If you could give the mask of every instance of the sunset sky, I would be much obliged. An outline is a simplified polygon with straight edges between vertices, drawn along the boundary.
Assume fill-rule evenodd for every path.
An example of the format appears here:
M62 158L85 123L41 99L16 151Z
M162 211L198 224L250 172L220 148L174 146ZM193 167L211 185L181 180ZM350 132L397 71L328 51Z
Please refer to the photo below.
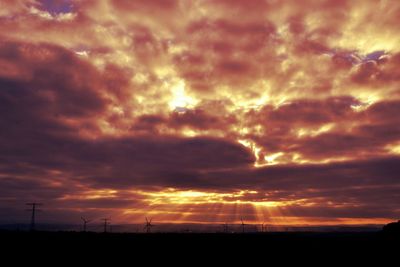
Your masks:
M34 0L0 0L0 223L30 223L25 202L44 202L38 221L56 223L80 223L81 216L93 219L111 217L113 223L142 223L146 215L156 223L238 223L241 217L248 223L299 225L382 224L400 218L400 1L396 0Z

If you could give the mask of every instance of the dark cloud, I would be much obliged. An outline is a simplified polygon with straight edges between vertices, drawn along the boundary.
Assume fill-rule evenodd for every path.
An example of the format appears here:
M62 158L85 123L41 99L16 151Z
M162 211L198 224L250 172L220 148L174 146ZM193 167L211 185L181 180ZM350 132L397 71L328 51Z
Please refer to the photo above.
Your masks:
M308 159L321 159L354 157L365 158L387 154L388 146L395 144L400 137L397 115L399 106L398 100L388 101L381 101L369 106L350 96L341 97L334 97L318 100L312 100L304 99L290 102L277 107L265 106L259 111L251 111L246 114L245 126L250 128L254 125L262 125L262 134L256 134L251 132L246 135L269 153L283 152L291 154L296 153Z
M236 189L244 188L276 190L282 190L286 189L297 190L335 188L339 188L356 186L385 185L397 184L397 180L395 172L398 168L399 158L384 158L372 160L325 164L315 164L270 166L254 169L246 169L224 172L210 172L208 176L204 176L204 180L201 186L208 187L206 185L224 188L229 186Z
M248 86L256 79L274 72L276 67L275 64L278 60L274 52L273 44L275 43L274 35L276 31L274 24L266 20L262 22L239 22L231 20L219 19L215 20L204 20L194 21L186 27L186 31L189 36L189 42L191 49L183 52L175 56L176 67L188 83L193 90L215 90L215 85L229 85L238 89L242 86ZM224 36L223 40L220 36Z
M132 10L136 11L140 10L141 11L145 10L151 13L153 9L157 9L159 11L163 10L166 12L170 9L177 7L178 3L178 1L174 0L147 0L149 1L144 0L134 1L124 0L120 1L115 0L111 1L114 6L125 11L132 11Z
M303 126L316 125L332 122L337 122L343 119L350 119L354 114L352 107L361 104L358 100L350 96L344 96L340 97L334 97L318 100L301 99L287 103L285 103L281 106L277 108L273 106L264 106L262 111L255 115L264 120L261 124L286 124L292 127L299 125ZM250 113L249 120L255 117Z
M2 42L0 45L0 56L3 64L8 65L10 70L2 73L1 80L2 108L8 110L7 114L14 114L11 111L13 107L19 106L18 111L24 112L20 108L30 109L31 112L24 111L25 116L38 111L44 117L58 116L77 117L86 116L98 112L103 109L105 105L105 101L98 92L96 87L101 85L96 79L99 75L93 67L87 63L78 59L72 52L56 46L44 44L40 45L22 44L18 43Z
M73 12L73 1L69 0L41 0L39 1L40 5L38 6L44 10L52 14L56 14Z
M47 208L63 220L86 211L95 216L108 212L125 216L134 210L156 210L173 220L179 220L184 214L188 220L215 221L218 214L222 219L236 220L240 213L256 219L264 202L278 203L263 209L280 210L283 217L323 218L327 220L345 218L390 218L398 215L399 185L397 177L399 162L398 154L400 135L399 69L400 57L396 50L400 5L387 1L373 2L340 0L307 1L221 0L188 1L174 0L37 1L5 0L0 3L0 172L0 215L18 218L19 203L36 200L49 203ZM198 190L204 202L196 206L190 203L196 192L182 195L187 202L172 203L179 190ZM191 102L189 107L170 108L173 104Z
M251 164L254 159L242 146L223 140L208 138L185 139L173 137L147 136L128 138L106 138L96 141L84 139L79 133L82 129L97 131L98 126L87 121L95 119L108 107L109 101L100 94L106 92L119 97L119 89L125 85L123 78L117 76L118 68L108 68L104 79L99 72L71 52L59 47L48 45L35 45L12 43L3 43L0 50L3 61L12 66L14 72L3 72L0 82L1 89L0 96L2 115L0 122L5 130L0 135L3 170L9 170L14 168L13 172L31 171L35 168L54 169L96 180L97 175L111 182L113 175L121 177L121 183L134 184L151 184L155 182L146 180L151 174L157 179L163 179L163 172L176 173L183 173L187 170L200 169L218 169ZM166 123L170 126L179 128L189 124L199 128L206 128L213 124L217 124L218 120L207 115L200 111L191 111L184 114L172 114ZM140 118L133 129L144 128L147 132L156 124L162 122L162 118L148 116ZM123 81L118 84L112 80ZM71 119L75 124L68 124ZM132 175L134 171L138 176Z
M383 56L382 51L377 51L366 56L363 62L358 67L355 73L351 75L351 79L355 84L374 85L387 86L391 84L399 81L400 77L400 72L398 71L400 63L400 55L398 54Z

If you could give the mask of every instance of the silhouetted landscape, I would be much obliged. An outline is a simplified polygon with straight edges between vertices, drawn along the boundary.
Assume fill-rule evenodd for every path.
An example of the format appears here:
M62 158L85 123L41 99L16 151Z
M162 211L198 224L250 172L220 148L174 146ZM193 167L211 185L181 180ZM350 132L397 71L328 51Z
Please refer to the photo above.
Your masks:
M385 250L389 251L398 249L400 238L399 230L400 222L385 225L383 229L364 231L360 228L356 231L346 231L326 232L318 231L277 232L215 233L171 232L145 233L110 233L66 231L32 231L0 230L0 239L3 244L16 248L23 244L24 249L47 249L51 251L55 249L66 248L72 250L91 249L89 250L104 249L109 251L144 250L149 247L154 251L171 251L175 250L185 252L199 253L203 251L213 251L221 249L235 251L267 250L271 253L295 252L310 250L314 252L321 252L326 253L333 250L337 253L351 254L360 252L365 253L369 252L377 253Z
M299 226L277 225L266 225L264 229L261 229L261 225L255 224L248 224L245 229L245 233L285 232L369 232L377 232L381 230L383 226L381 225L371 225L349 226L345 225L323 226ZM215 224L205 224L183 223L179 224L171 223L156 223L151 229L151 233L237 233L242 233L241 225L239 224ZM38 223L35 230L55 232L61 231L66 232L80 232L85 231L83 224L62 224ZM146 229L145 224L111 224L107 226L107 231L114 233L146 233ZM31 225L29 224L0 224L0 230L19 231L30 231ZM104 225L99 222L91 222L86 224L86 230L89 232L100 233L104 232Z

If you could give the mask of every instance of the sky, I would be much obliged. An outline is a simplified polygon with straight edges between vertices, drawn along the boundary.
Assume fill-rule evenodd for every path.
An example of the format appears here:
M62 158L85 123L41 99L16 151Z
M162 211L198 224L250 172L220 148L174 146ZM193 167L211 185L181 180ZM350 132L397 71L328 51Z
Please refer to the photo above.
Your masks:
M38 218L40 222L79 223L81 216L92 219L111 218L113 223L139 223L149 216L155 223L238 223L242 217L245 222L278 225L382 224L399 219L400 212L400 0L194 0L0 0L0 223L29 223L30 213L25 211L27 202L43 202Z

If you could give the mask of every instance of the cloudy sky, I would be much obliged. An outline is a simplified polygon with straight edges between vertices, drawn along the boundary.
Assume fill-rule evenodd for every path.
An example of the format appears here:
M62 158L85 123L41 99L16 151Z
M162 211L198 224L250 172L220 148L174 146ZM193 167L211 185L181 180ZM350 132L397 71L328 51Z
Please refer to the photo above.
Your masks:
M29 222L25 202L44 202L39 218L43 222L79 222L82 215L93 219L111 217L114 223L134 223L144 221L144 216L153 217L154 222L237 223L241 218L250 223L289 224L381 224L400 218L400 2L395 0L58 0L0 0L0 223Z

